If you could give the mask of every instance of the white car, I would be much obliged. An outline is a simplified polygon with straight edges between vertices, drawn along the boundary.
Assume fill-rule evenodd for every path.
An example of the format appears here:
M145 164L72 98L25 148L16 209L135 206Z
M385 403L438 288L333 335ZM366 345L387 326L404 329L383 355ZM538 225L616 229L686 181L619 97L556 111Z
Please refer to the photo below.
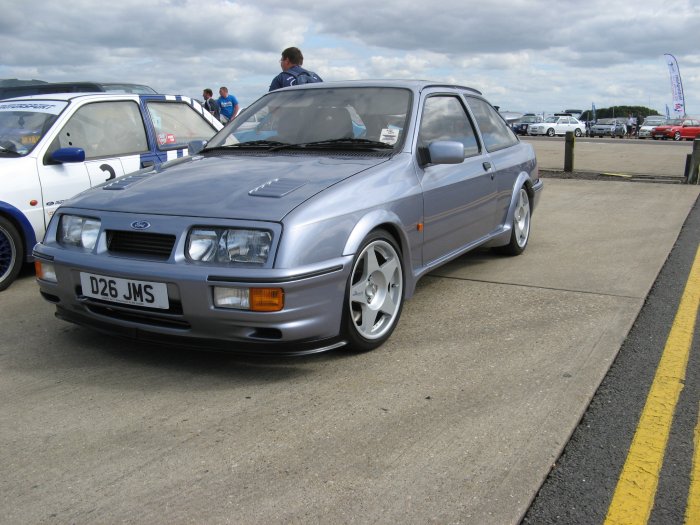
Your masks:
M665 125L669 120L661 116L648 116L644 121L640 127L638 131L638 138L643 139L648 138L652 136L652 131L655 127Z
M188 142L209 139L223 126L191 98L168 95L106 94L85 94L67 93L0 100L0 290L7 288L16 277L25 261L30 263L32 248L42 238L52 214L62 202L91 187L140 169L154 166L188 155Z
M585 134L585 125L573 116L553 116L545 118L544 122L528 125L528 135L548 135L546 136L564 135L569 131L573 132L575 136L579 137Z

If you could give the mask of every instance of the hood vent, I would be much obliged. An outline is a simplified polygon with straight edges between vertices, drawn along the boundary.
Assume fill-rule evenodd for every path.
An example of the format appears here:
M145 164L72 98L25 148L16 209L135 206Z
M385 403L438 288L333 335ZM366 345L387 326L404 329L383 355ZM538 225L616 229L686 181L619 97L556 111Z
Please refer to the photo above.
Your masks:
M110 183L103 186L103 190L122 190L148 177L154 173L153 171L147 173L130 175L121 177Z
M254 196L280 198L305 185L308 182L291 179L282 179L273 179L258 187L248 192L249 195Z

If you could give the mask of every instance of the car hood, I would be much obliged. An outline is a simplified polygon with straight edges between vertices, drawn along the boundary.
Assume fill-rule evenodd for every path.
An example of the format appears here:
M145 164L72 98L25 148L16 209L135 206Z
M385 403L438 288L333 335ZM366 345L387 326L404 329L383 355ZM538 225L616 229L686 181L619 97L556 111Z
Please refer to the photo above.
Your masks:
M219 156L195 156L164 166L155 172L137 172L81 194L66 204L78 208L148 214L278 221L300 204L339 181L387 161L387 157L376 158L366 157L277 154L267 156L226 154Z

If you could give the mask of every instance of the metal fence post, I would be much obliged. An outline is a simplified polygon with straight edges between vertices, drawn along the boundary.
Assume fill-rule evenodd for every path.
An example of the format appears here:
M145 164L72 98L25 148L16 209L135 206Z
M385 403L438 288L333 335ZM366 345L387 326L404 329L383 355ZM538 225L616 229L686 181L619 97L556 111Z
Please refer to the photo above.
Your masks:
M693 141L693 148L690 160L690 164L687 181L690 184L700 184L699 170L700 166L700 136Z
M573 132L569 131L570 132L566 132L565 139L565 147L564 172L574 172L574 154L575 138Z

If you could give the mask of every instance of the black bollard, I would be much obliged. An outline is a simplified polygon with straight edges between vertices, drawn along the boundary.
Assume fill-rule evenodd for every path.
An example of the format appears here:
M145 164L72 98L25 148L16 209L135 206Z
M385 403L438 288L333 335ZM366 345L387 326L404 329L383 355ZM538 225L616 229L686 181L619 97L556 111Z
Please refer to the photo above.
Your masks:
M565 147L564 172L574 172L574 155L575 137L573 132L569 131L570 132L566 132L565 139Z

